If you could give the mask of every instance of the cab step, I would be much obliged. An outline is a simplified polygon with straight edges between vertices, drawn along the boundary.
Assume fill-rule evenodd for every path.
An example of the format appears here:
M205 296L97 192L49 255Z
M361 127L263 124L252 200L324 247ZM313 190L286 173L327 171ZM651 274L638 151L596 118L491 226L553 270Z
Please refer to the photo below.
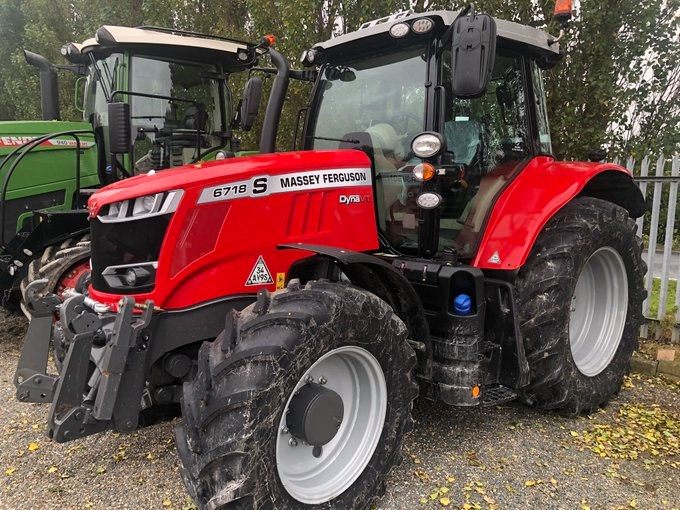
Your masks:
M485 407L499 405L516 399L518 395L514 390L499 384L494 384L483 387L480 405Z

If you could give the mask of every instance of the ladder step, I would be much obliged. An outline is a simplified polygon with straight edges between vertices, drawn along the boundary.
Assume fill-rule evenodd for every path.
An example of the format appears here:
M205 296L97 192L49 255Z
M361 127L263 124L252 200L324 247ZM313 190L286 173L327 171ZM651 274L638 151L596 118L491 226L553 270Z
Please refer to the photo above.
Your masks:
M502 404L513 400L517 398L517 393L513 390L507 387L497 384L485 386L482 389L482 397L480 405L483 406L490 406Z

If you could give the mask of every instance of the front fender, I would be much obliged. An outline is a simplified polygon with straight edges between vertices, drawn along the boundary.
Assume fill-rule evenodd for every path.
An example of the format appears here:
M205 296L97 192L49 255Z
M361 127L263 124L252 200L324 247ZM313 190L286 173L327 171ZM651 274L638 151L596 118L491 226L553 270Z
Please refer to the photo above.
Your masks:
M295 244L278 245L278 249L296 249L313 253L323 258L330 259L339 265L345 274L353 284L375 294L389 304L406 325L409 330L411 339L425 343L427 347L429 359L429 329L422 304L411 284L393 265L375 256L370 254L327 246L297 243ZM305 270L301 268L318 265L318 256L299 260L290 270L288 279L300 277ZM314 274L307 271L308 276Z
M639 217L644 213L645 207L644 197L634 182L630 171L623 167L610 163L558 162L549 157L537 157L515 178L499 196L489 216L484 233L472 265L481 269L504 270L517 270L524 264L539 234L550 218L570 201L579 195L591 196L611 201L627 209L632 218Z

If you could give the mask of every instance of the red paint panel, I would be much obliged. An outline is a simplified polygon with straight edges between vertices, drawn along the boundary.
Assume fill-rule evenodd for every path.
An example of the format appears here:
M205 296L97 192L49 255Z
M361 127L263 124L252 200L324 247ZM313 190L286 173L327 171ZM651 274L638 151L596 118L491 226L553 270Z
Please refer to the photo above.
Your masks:
M299 172L330 169L361 169L370 176L370 159L360 151L342 150L271 154L223 161L161 172L155 175L128 179L107 187L93 195L88 203L91 214L96 214L102 206L113 202L174 189L184 189L184 195L169 225L160 254L155 288L152 292L133 296L139 303L151 298L157 306L166 309L177 309L232 295L256 293L261 287L274 291L277 273L287 273L294 262L311 254L297 250L277 250L279 244L302 243L325 245L359 251L376 250L378 246L371 184L350 186L337 183L337 187L279 192L264 196L247 196L211 204L229 204L227 219L223 222L217 217L206 222L198 221L196 210L213 206L197 203L202 191L207 188L251 179L263 175L274 176ZM266 285L245 285L260 256L266 264L273 282ZM214 236L217 224L221 224L216 240L208 239L202 249L192 247L189 251L195 256L187 256L185 243L204 233L208 237ZM349 205L341 203L340 196L349 194L368 195L372 200ZM114 304L120 299L119 295L102 293L90 288L92 298ZM182 258L186 264L174 264L175 257ZM207 245L215 248L204 253Z
M485 230L476 256L471 265L485 269L516 270L524 264L542 228L553 215L581 192L587 183L595 176L605 171L618 171L630 176L630 172L623 167L607 163L557 162L549 157L535 157L508 186L499 197L486 224Z
M185 218L184 223L180 231L174 253L170 270L171 277L175 276L181 269L214 250L220 231L228 216L229 202L219 202L214 204L206 204L190 211Z

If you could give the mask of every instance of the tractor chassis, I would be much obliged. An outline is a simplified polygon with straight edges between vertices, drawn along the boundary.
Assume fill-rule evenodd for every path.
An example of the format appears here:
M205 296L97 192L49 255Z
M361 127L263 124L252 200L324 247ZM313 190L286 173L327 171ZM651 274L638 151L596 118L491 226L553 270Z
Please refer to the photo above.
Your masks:
M240 310L253 301L253 296L236 296L190 309L171 312L157 309L151 300L140 306L132 297L122 297L116 310L73 291L66 293L63 299L53 294L37 295L42 282L38 280L29 285L24 297L32 315L14 380L18 399L23 402L52 403L48 418L48 436L58 442L65 442L112 428L119 432L131 432L138 428L141 412L159 402L157 389L148 383L151 367L156 364L168 367L167 360L184 347L216 336L224 326L223 318L228 310ZM481 270L465 265L405 258L380 258L356 253L360 258L369 257L376 263L388 268L414 290L423 306L430 331L429 338L409 340L419 356L416 375L423 397L456 406L483 406L499 404L516 398L528 381L528 368L515 312L513 285L507 281L486 277ZM47 362L50 345L57 329L66 339L69 347L59 376L47 374ZM468 316L454 315L446 304L452 302L452 294L463 290L472 293L479 306ZM180 385L161 387L168 402L178 402Z
M422 354L429 349L421 345L414 346L419 355L419 368L416 375L421 387L421 395L432 400L440 400L452 406L483 406L496 405L515 399L522 388L529 383L529 370L516 311L514 287L510 281L488 276L480 269L455 262L424 260L400 257L389 260L413 288L421 301L430 331L429 341L432 359L426 366ZM476 306L469 315L455 315L450 306L456 294L463 291L471 295Z
M122 297L115 312L108 306L75 292L67 292L64 300L53 294L37 297L35 290L41 288L43 281L37 280L27 287L24 298L32 315L14 378L17 399L23 402L51 403L48 419L48 436L57 442L65 442L110 429L125 433L135 431L140 424L140 413L158 403L159 395L169 403L178 403L180 385L175 384L153 389L148 383L151 366L155 363L167 367L170 374L177 365L186 366L187 356L167 354L176 349L215 336L223 328L226 311L245 307L255 299L250 296L239 296L178 312L162 312L150 301L138 306L132 297ZM66 337L69 347L58 376L46 373L50 345L57 329ZM221 317L218 322L210 317ZM171 331L175 338L168 338ZM55 322L56 312L60 318Z

